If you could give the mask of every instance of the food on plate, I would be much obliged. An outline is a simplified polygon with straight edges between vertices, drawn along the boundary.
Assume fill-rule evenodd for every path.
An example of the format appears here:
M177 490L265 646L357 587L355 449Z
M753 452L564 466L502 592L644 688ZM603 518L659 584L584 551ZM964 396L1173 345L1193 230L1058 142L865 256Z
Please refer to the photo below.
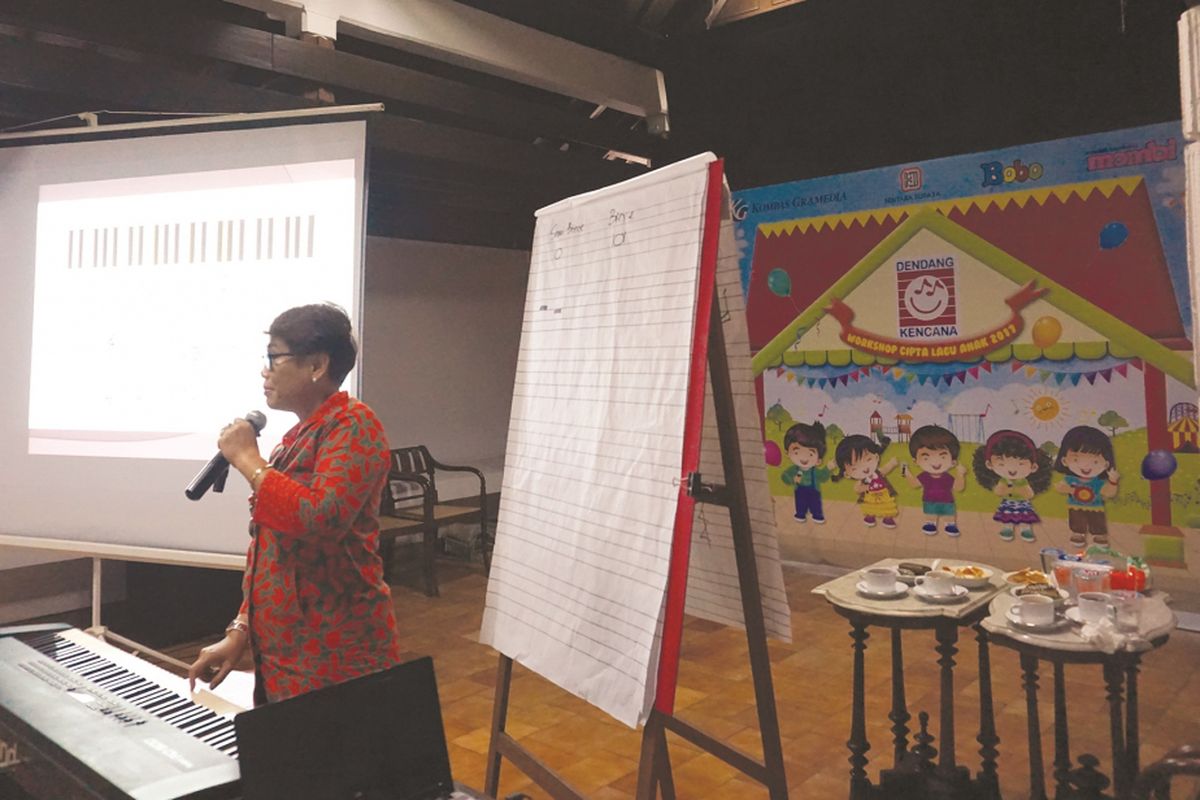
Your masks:
M897 565L898 572L903 576L917 576L922 575L930 571L929 567L925 565L913 562L902 562Z
M1006 580L1010 583L1025 585L1030 585L1041 584L1050 585L1051 581L1047 574L1038 570L1027 567L1017 571L1010 573L1006 576Z
M983 578L989 574L987 570L975 565L945 565L939 569L949 572L956 577L961 578L970 578L974 579Z
M1028 584L1017 587L1013 590L1013 594L1018 597L1033 596L1045 596L1057 601L1061 600L1060 591L1048 584Z

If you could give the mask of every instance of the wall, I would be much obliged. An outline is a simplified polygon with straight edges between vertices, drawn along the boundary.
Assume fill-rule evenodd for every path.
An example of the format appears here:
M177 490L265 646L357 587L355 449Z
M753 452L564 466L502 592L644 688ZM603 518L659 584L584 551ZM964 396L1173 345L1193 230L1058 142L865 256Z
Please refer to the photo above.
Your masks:
M364 398L380 414L392 446L425 444L437 460L452 464L470 464L484 469L491 491L497 491L506 442L529 261L528 252L389 239L368 238L364 337ZM471 479L438 482L442 497L463 496L471 492Z

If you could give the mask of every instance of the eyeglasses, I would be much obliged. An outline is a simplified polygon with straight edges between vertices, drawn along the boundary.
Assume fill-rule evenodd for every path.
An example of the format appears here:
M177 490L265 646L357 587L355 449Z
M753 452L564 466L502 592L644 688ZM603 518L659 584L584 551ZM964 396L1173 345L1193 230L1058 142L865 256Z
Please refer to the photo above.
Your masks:
M294 356L297 354L290 352L277 352L275 353L267 352L264 356L263 366L266 371L273 372L275 368L277 359Z

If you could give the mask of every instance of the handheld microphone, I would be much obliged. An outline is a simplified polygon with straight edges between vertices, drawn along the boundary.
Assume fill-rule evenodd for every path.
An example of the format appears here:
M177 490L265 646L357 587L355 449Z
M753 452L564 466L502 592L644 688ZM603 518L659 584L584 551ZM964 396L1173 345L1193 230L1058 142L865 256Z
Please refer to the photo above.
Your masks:
M190 483L184 491L187 498L194 501L198 500L211 488L216 492L222 492L230 464L219 451L205 466ZM261 411L253 410L245 414L245 419L253 428L257 436L265 426L266 422L265 416Z

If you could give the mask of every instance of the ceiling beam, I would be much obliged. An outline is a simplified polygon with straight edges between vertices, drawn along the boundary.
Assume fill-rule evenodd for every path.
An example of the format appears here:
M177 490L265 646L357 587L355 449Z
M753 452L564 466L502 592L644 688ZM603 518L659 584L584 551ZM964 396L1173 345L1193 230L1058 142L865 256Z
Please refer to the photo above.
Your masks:
M510 135L568 141L605 150L614 149L643 156L652 156L652 139L645 134L604 125L583 115L374 59L335 50L261 30L184 15L153 18L133 28L126 17L115 13L99 14L89 5L61 0L41 0L37 3L18 3L0 11L0 23L29 26L86 41L134 47L156 53L196 55L305 80L336 90L342 88L368 94L377 98L505 128Z
M318 107L316 101L206 76L192 75L158 65L123 61L89 50L0 37L0 86L32 92L85 98L90 104L88 108L66 109L65 113L88 110L153 111L183 113L232 113ZM544 180L548 177L568 177L584 186L604 185L636 174L625 168L586 156L450 126L407 119L389 114L372 116L373 146L404 155L482 167L509 174L516 180Z
M285 17L301 9L301 27L307 32L336 39L339 28L352 28L357 35L422 55L646 118L651 131L666 135L667 99L661 71L447 0L228 0Z

